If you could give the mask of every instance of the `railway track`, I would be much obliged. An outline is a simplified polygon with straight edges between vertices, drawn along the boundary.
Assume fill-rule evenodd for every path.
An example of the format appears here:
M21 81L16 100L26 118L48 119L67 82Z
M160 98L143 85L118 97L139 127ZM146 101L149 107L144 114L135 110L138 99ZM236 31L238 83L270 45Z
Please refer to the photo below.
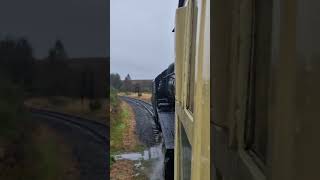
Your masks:
M39 116L44 118L51 119L62 122L63 123L67 123L68 125L76 127L80 129L87 134L91 136L95 139L96 142L103 144L107 144L108 140L109 142L108 135L108 130L107 125L90 120L76 116L71 115L63 113L46 110L40 109L30 108L29 110L32 114L34 116Z
M153 117L154 117L154 113L153 109L152 104L142 100L134 98L123 96L120 97L129 101L133 102L142 107L146 110L147 110L149 114Z
M68 146L72 153L72 158L77 165L77 168L80 173L80 177L79 180L106 179L109 177L108 171L106 171L109 160L110 162L108 149L109 147L109 140L108 136L109 130L108 125L100 123L94 121L71 115L62 113L39 109L29 108L29 110L35 122L42 124L47 126L58 134Z
M132 104L136 105L139 109L141 109L147 113L150 118L148 118L152 121L150 121L152 128L153 134L154 140L155 138L155 143L159 143L161 140L161 131L158 125L156 124L155 119L155 115L152 104L142 100L125 96L120 96L121 99L131 103ZM148 131L146 128L144 131Z

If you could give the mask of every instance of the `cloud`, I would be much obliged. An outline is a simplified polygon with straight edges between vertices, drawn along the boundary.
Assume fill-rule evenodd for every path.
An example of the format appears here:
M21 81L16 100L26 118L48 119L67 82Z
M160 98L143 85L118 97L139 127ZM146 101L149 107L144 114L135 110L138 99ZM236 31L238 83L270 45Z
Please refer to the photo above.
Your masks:
M178 2L170 0L164 0L160 1L154 0L111 0L111 64L111 72L119 72L122 78L129 73L133 79L152 79L159 73L166 68L169 64L173 62L173 52L174 48L173 41L174 35L171 31L174 26L174 21L175 11Z
M107 0L30 0L26 1L16 0L2 0L0 8L0 35L10 34L14 36L26 36L31 42L35 48L37 56L42 57L47 55L47 51L53 44L56 39L61 39L64 43L69 55L75 57L90 57L94 56L104 57L109 55L109 16L109 4Z

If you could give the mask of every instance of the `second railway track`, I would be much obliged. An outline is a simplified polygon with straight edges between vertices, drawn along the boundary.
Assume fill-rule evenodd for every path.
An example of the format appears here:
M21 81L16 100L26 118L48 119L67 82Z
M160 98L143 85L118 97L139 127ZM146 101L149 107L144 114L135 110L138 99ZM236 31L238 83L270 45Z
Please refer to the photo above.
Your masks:
M108 128L106 124L99 123L92 120L90 120L76 116L71 115L63 113L46 110L41 109L29 108L30 112L35 116L39 116L47 118L52 119L66 123L67 123L72 126L75 126L79 128L83 131L84 131L91 136L99 143L105 144L109 141L108 134Z

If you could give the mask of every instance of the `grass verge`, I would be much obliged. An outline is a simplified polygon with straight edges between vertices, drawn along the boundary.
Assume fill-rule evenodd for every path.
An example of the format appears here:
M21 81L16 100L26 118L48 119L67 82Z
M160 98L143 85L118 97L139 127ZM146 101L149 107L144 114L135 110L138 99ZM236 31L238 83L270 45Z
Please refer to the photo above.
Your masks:
M61 112L78 116L93 120L95 120L102 123L106 123L107 115L107 101L106 99L102 99L96 100L92 102L88 99L75 98L61 97L36 97L25 100L25 104L29 107L31 107L51 110ZM96 109L92 109L89 107L92 107L92 103L95 104L94 102L98 102L100 106L99 107L98 105Z
M128 160L123 160L113 161L113 155L118 155L124 152L141 152L146 148L139 142L135 133L136 123L134 114L133 110L130 105L125 102L118 99L117 94L112 94L113 98L110 99L114 101L114 103L111 103L111 126L110 130L111 136L110 146L111 152L111 159L110 163L111 171L110 175L111 179L120 179L133 180L137 178L137 176L142 177L142 175L138 175L139 173L136 168L135 165L136 162Z
M138 99L151 103L151 98L152 94L149 92L145 92L141 93L141 96L138 95L138 93L130 92L121 92L117 94L120 96L125 96Z
M76 167L75 161L72 158L72 153L71 149L55 132L48 128L44 126L40 126L38 129L36 134L34 134L35 148L36 148L39 159L37 164L39 165L37 168L40 173L39 175L40 179L50 180L63 179L67 179L74 180L79 178L79 173Z
M129 113L127 108L122 104L120 106L119 114L112 116L117 119L111 119L110 138L110 145L111 153L122 151L124 150L123 144L124 136L124 132L128 126L127 122L126 124L126 120L129 116Z
M28 112L24 110L23 101L23 91L18 87L3 79L0 79L0 179L9 180L44 180L67 179L73 180L78 178L77 173L70 149L53 131L40 125L31 119Z

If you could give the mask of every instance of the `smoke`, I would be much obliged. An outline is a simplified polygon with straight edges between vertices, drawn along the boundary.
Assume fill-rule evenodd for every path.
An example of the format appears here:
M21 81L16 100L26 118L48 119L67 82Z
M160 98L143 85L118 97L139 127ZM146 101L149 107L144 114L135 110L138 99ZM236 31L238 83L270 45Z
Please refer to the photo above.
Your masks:
M150 176L150 180L164 180L163 176L164 160L164 155L162 151L163 142L162 144L162 142L157 146L153 148L155 149L150 149L155 152L158 156L157 160L153 161L152 166L152 171ZM152 151L151 154L153 153Z

